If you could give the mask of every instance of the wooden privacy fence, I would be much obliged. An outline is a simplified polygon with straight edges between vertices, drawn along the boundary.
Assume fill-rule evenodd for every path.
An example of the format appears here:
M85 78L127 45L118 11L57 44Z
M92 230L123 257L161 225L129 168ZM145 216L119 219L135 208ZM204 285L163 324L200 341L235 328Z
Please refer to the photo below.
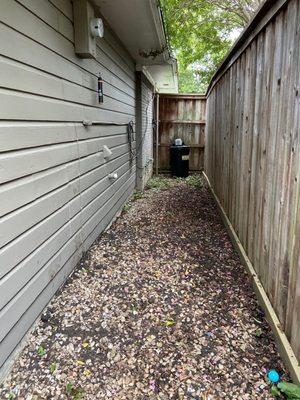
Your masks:
M168 171L170 168L170 146L175 138L181 138L185 144L190 146L190 171L199 171L203 169L204 165L205 120L205 116L206 100L205 96L190 94L164 94L159 96L159 134L158 163L159 171ZM156 139L154 136L154 146L156 146Z
M300 0L268 0L263 6L232 51L213 79L207 94L207 132L205 169L211 184L236 232L265 290L280 321L280 328L286 335L299 362L300 359L300 92L300 54L299 50L300 36Z

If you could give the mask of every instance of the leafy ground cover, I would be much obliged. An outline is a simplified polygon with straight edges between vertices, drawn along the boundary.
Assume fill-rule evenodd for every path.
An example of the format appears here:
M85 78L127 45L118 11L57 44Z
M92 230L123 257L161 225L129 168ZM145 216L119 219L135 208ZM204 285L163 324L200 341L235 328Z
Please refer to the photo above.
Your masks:
M27 345L0 391L0 398L35 399L73 399L156 400L273 399L266 376L268 369L276 369L282 376L286 375L269 328L258 305L248 277L222 224L211 195L199 177L194 178L150 181L151 189L134 196L130 205L118 220L97 241L82 260L75 272L48 307L30 337Z

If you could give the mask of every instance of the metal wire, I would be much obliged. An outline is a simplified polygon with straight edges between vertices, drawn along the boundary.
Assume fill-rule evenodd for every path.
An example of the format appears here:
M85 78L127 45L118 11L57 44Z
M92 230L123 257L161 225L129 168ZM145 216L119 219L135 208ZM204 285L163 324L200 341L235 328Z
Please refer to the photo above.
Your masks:
M127 126L127 134L129 146L130 156L130 164L134 163L133 162L134 157L138 156L141 150L141 146L142 146L147 133L149 120L148 113L149 108L150 106L153 102L155 97L155 93L153 93L146 107L146 120L145 129L141 139L138 146L135 150L135 153L132 147L132 145L134 141L134 121L132 120L126 123L107 122L99 121L95 121L83 120L82 123L85 127L92 126ZM138 167L137 165L137 168L142 169L145 167Z

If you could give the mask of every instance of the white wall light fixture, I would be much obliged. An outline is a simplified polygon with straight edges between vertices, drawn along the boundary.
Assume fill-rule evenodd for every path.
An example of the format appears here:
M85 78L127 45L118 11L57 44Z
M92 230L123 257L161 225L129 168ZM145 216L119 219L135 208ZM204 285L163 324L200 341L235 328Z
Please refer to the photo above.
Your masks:
M91 33L92 37L97 38L97 37L102 38L103 38L104 34L104 26L103 22L101 18L93 18L90 23Z

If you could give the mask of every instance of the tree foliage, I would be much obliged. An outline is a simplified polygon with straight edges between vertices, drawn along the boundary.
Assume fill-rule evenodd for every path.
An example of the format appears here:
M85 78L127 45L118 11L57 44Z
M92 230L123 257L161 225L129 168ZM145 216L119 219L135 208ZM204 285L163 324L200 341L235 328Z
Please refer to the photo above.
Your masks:
M179 66L179 87L181 92L204 92L213 74L233 43L233 34L239 33L250 20L254 12L263 0L161 0L161 4L164 16L170 46L178 60Z

